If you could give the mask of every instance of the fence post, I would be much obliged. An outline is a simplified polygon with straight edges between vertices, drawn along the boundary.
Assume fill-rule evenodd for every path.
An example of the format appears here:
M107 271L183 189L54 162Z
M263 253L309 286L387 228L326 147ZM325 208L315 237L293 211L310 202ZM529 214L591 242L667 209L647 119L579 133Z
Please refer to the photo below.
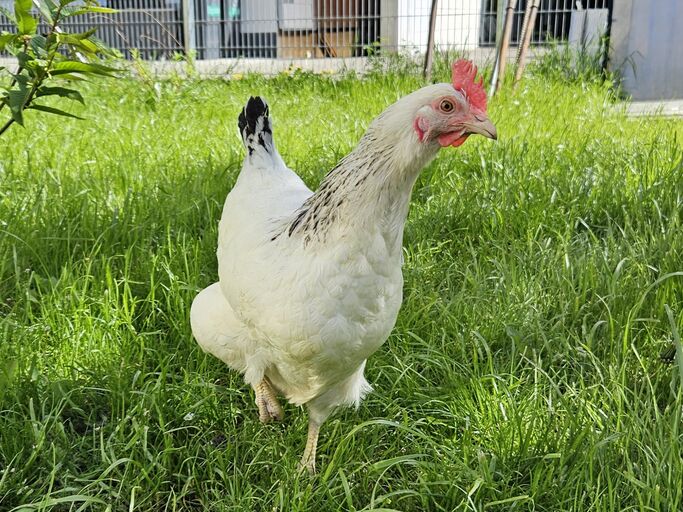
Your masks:
M503 34L503 30L505 14L505 4L503 0L498 0L496 10L496 37L495 44L496 48L500 48L500 42L502 38Z
M183 44L186 57L189 57L196 47L195 34L195 23L194 0L182 0L183 33Z
M380 11L381 15L380 22L380 43L382 50L398 52L398 0L380 0Z
M432 73L433 56L434 46L434 36L437 12L438 0L432 0L430 15L430 21L427 46L424 63L423 72L423 76L427 82L431 81Z

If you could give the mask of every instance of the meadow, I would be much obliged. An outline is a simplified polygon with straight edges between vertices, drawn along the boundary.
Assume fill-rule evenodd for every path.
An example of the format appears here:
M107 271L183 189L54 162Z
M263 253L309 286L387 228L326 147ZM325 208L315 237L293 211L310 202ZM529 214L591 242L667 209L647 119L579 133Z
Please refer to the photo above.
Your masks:
M276 141L285 160L312 188L357 141L371 119L397 98L424 84L416 74L375 72L363 78L319 76L298 72L269 79L252 75L228 80L126 78L85 85L86 106L74 109L85 121L26 114L26 129L14 125L0 140L0 511L325 511L329 510L540 511L674 511L683 509L683 357L679 333L683 328L683 120L626 117L609 83L592 76L571 77L541 64L514 90L509 85L489 103L490 117L498 127L498 142L473 137L460 148L444 150L417 181L405 234L404 303L391 338L369 361L366 374L376 389L357 410L341 410L323 426L318 452L318 475L298 475L296 466L305 442L306 414L288 405L284 424L260 425L251 391L219 361L203 353L192 339L187 314L196 291L215 281L217 225L224 199L239 173L243 154L236 126L238 112L250 94L262 94L270 102ZM436 78L448 80L441 67Z

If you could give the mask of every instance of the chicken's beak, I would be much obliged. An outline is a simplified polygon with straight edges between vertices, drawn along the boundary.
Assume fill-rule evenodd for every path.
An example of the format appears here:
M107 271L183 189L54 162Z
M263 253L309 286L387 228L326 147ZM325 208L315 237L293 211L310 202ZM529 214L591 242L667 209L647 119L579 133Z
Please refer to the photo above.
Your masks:
M467 134L479 134L492 139L497 140L497 130L488 117L484 114L476 114L472 116L472 120L464 124Z

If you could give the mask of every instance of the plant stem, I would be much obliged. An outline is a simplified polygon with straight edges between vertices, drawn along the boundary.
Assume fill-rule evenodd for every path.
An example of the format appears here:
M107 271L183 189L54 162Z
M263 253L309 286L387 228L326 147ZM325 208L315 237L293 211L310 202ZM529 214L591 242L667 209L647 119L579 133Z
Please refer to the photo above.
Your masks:
M10 118L0 129L0 136L14 123L14 119L12 118Z
M22 107L22 111L26 109L33 99L38 89L47 76L51 68L59 46L56 42L52 49L47 63L41 75L33 82L33 86ZM63 6L61 4L55 12L53 22L46 37L49 39L56 31L57 25L60 20L61 11Z
M60 44L56 43L51 51L47 65L43 73L34 80L32 87L21 108L22 111L26 110L33 100L37 90L48 75ZM60 5L57 9L54 16L53 22L49 28L47 38L48 38L55 33L60 17L63 5ZM15 122L14 118L10 118L0 129L0 137ZM28 48L28 41L24 41L24 52L26 52ZM16 74L16 75L20 74L23 69L20 65ZM16 84L16 78L14 78L10 86L10 88ZM3 103L0 107L0 111L4 108L5 104Z

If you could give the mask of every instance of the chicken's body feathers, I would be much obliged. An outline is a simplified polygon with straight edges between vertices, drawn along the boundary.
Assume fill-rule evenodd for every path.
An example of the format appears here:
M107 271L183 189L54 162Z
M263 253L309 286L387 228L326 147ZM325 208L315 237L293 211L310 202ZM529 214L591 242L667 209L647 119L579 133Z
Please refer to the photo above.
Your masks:
M349 200L349 208L360 208L359 198L344 192L345 184L339 180L328 180L328 191L315 197L297 175L285 166L271 140L265 139L263 129L270 126L266 107L254 108L253 104L263 101L257 98L250 101L240 117L240 128L248 151L242 171L225 203L219 229L218 257L220 290L226 302L220 306L239 322L215 326L234 329L234 336L204 336L204 348L244 375L247 382L255 386L264 376L293 404L306 404L323 420L336 405L358 403L369 387L363 375L365 361L388 337L393 327L402 299L401 249L402 221L399 229L381 223L364 226L346 222L334 222L334 215L345 215L343 206L331 201L332 197ZM240 350L225 350L220 341L237 338ZM340 175L358 171L342 164L336 171ZM297 218L303 218L302 212L310 212L304 223L296 225ZM216 295L216 289L211 286L204 294Z

